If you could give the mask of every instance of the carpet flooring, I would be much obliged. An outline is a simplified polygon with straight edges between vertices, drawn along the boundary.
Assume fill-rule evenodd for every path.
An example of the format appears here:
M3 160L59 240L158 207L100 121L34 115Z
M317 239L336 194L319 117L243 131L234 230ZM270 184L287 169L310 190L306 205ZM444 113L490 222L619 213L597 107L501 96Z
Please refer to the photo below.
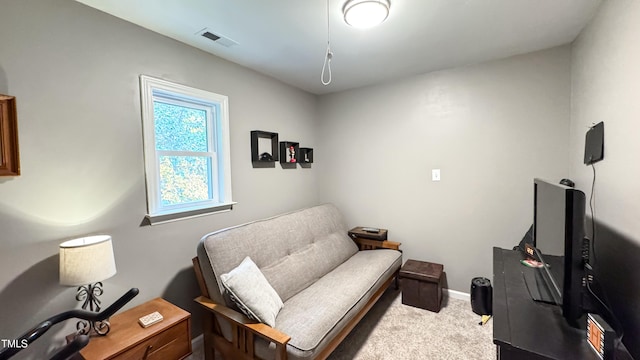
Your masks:
M456 359L491 360L496 359L495 346L492 342L492 320L482 326L478 325L481 316L474 314L468 301L444 297L441 312L436 313L402 304L400 291L390 288L333 353L328 360L345 360L349 359L368 360L423 359Z
M495 346L492 342L492 320L483 326L478 325L481 316L474 314L468 301L444 297L442 310L437 313L401 304L401 291L395 290L391 286L369 312L331 355L327 360L381 360L430 359L491 360L496 359ZM200 336L199 341L194 342L194 354L187 359L194 360L204 359L201 348L202 342Z

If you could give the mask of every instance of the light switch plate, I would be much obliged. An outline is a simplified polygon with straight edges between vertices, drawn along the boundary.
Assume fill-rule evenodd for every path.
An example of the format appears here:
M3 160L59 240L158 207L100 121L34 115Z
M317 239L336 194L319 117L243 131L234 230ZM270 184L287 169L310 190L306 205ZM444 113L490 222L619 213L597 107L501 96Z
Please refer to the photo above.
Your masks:
M432 181L440 181L441 177L440 176L440 169L432 169Z

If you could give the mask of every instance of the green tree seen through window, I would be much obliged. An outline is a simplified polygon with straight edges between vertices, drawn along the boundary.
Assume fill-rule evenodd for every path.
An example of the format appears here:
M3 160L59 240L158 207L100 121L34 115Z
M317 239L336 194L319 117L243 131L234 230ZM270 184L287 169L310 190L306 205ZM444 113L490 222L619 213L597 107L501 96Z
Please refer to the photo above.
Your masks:
M155 124L156 150L175 151L193 151L204 152L208 151L206 111L201 109L193 108L166 103L158 101L154 101L154 114Z
M156 149L166 154L173 152L208 152L207 117L207 111L197 108L192 108L158 101L154 101L154 110ZM212 198L209 183L209 177L211 164L209 156L201 155L163 155L159 157L159 166L161 201L163 205L173 205L208 200Z

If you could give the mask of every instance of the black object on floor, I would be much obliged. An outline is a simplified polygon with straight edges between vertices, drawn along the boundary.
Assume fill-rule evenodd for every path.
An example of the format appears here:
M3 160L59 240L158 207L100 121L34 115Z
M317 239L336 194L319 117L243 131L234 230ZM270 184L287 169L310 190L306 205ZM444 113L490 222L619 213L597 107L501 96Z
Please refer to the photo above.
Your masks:
M490 280L486 278L482 277L477 277L472 279L470 292L472 311L479 315L492 315L492 288Z

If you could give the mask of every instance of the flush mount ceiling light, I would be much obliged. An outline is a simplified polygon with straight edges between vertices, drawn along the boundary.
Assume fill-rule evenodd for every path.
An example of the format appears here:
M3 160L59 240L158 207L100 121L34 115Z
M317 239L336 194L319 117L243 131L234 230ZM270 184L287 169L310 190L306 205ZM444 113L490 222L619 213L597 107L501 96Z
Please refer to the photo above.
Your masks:
M343 9L344 19L347 24L357 28L369 28L377 25L383 22L388 17L390 5L390 0L350 0L345 3Z

